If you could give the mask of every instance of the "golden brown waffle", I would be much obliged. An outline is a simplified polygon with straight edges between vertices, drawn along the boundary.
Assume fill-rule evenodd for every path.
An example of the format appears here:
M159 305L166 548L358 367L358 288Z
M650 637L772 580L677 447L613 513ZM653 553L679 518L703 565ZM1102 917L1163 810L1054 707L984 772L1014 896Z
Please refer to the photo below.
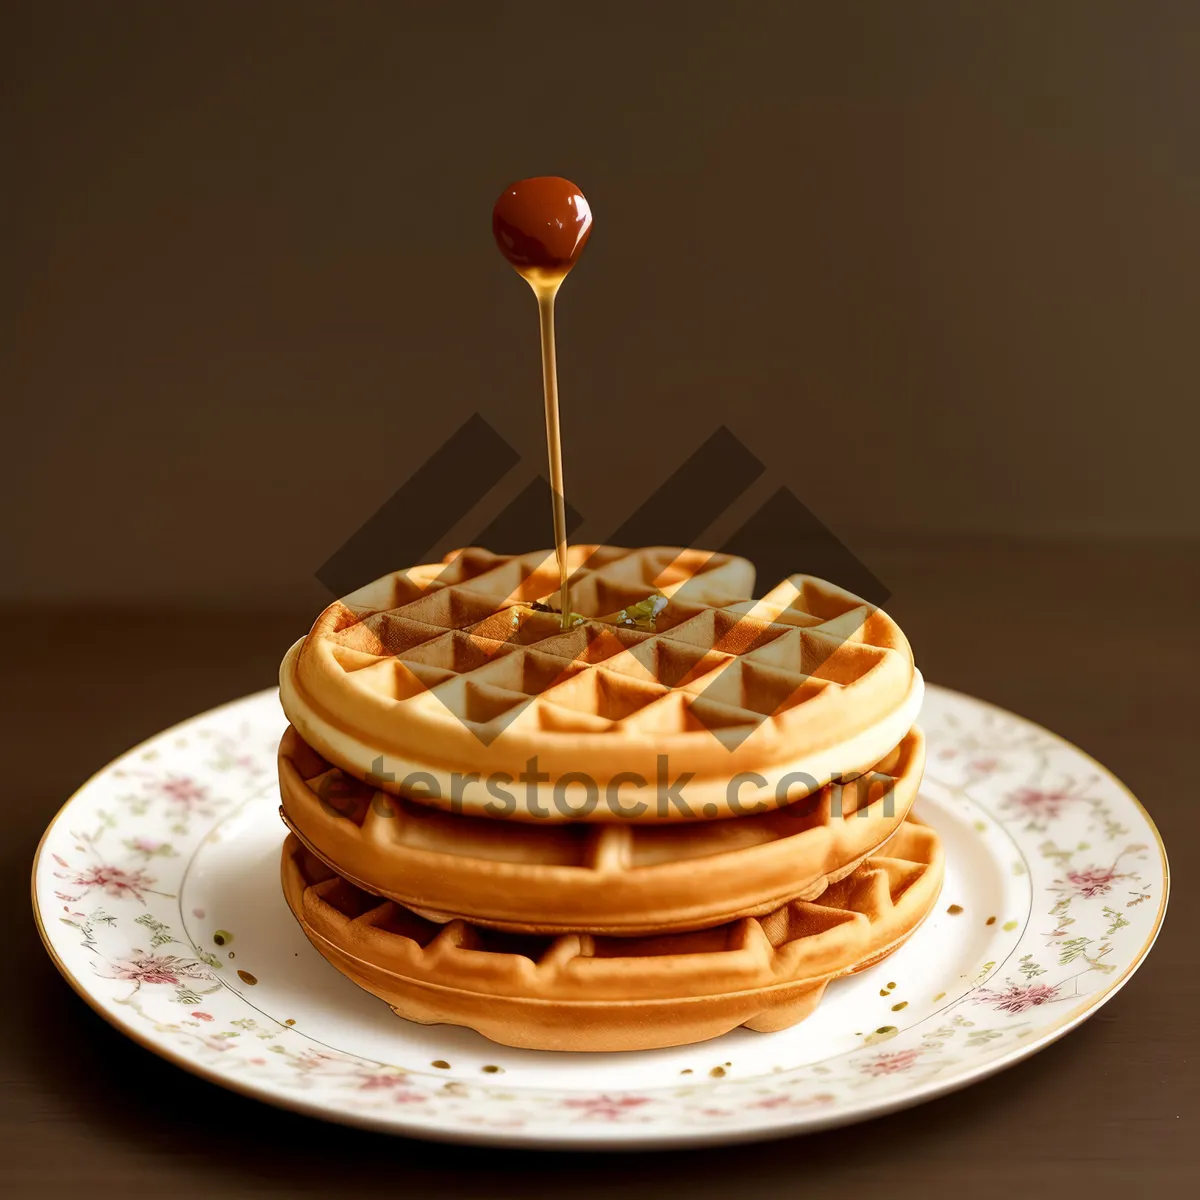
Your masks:
M572 546L571 608L589 619L565 632L556 614L530 610L530 601L558 602L554 555L497 556L475 548L380 580L326 609L281 667L281 697L287 716L307 743L352 775L434 806L529 820L662 821L727 816L802 797L833 779L863 772L898 743L915 720L923 688L904 634L886 614L842 589L806 576L793 576L758 601L749 600L753 570L744 560L693 550ZM669 600L652 633L591 619L642 601L655 589Z
M313 945L341 972L391 1005L398 1015L421 1022L465 1025L500 1043L528 1048L602 1051L656 1048L705 1040L741 1025L760 1031L781 1030L813 1012L830 980L878 962L908 938L936 903L943 872L942 850L936 833L910 819L901 826L881 856L870 858L814 901L794 901L764 917L747 917L704 930L642 938L607 938L575 933L544 937L499 932L458 921L439 926L390 901L382 901L343 880L291 835L282 852L282 879L287 901Z
M326 762L289 727L279 747L279 775L283 818L304 845L348 880L440 923L460 917L482 925L520 932L644 933L697 928L775 910L790 898L812 899L889 839L909 811L920 783L925 757L924 736L915 727L895 750L857 780L827 787L795 804L755 816L669 825L628 822L594 825L518 822L448 814L369 787Z

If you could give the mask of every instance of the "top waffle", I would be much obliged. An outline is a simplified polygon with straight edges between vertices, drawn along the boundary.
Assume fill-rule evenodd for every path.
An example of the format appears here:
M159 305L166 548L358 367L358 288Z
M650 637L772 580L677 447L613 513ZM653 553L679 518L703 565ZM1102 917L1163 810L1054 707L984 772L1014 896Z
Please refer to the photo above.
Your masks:
M905 636L887 615L848 592L811 577L794 576L757 601L749 600L754 570L745 560L698 550L577 546L570 549L570 606L581 622L564 632L558 614L533 610L532 602L557 605L557 566L552 552L507 557L472 548L379 580L328 607L283 661L280 692L286 714L304 739L333 763L377 787L451 810L532 820L679 820L741 815L800 798L836 777L862 772L898 743L914 720L922 689ZM600 619L656 595L667 598L651 632Z

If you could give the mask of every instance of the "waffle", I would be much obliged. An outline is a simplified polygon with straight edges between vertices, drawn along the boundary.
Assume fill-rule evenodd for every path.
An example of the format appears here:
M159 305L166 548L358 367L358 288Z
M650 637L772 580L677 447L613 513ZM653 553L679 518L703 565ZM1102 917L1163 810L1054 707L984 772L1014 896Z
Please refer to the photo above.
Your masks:
M330 765L289 728L278 751L282 817L306 847L339 873L367 891L392 900L438 923L458 918L513 932L627 934L691 929L772 911L788 900L814 898L890 838L911 807L922 777L925 739L917 727L866 775L842 785L831 785L793 805L754 816L672 825L625 822L602 825L526 823L449 814L373 789Z
M387 1002L398 1015L420 1022L465 1025L502 1044L538 1049L603 1051L658 1048L704 1040L743 1025L762 1032L782 1029L803 1020L816 1008L830 980L876 963L903 943L932 909L942 884L942 846L934 831L909 819L901 826L881 856L870 858L814 901L793 901L764 917L746 917L706 930L639 938L608 938L576 933L542 937L493 931L458 920L439 926L390 901L382 901L345 881L289 835L282 856L282 880L287 901L311 942L340 972Z
M327 759L362 780L430 805L469 814L551 821L670 821L730 816L799 799L834 779L862 772L900 742L919 710L923 687L904 634L886 614L849 593L811 577L794 575L757 601L749 600L754 569L744 560L697 550L576 546L570 549L570 606L583 620L565 631L558 615L529 607L558 602L554 554L499 556L475 548L382 579L328 607L281 665L281 699L292 726ZM645 600L653 592L666 599L652 632L598 619Z

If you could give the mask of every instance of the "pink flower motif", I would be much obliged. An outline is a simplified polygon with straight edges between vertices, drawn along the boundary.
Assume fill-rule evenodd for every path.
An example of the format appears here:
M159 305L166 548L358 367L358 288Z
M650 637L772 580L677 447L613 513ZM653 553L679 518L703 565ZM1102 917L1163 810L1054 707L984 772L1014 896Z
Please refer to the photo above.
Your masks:
M1051 821L1058 819L1061 814L1062 805L1076 798L1069 793L1061 790L1043 790L1026 787L1022 787L1009 794L1002 807L1016 809L1018 813L1032 820Z
M958 756L958 750L953 748L945 748L938 753L938 758L945 761L952 760Z
M1068 888L1059 890L1071 890L1075 895L1088 899L1109 894L1113 881L1127 877L1115 871L1115 867L1102 868L1090 867L1085 870L1075 870L1067 873L1065 879Z
M147 789L156 792L161 796L189 812L203 806L208 798L208 790L187 777L173 776L165 779L146 784Z
M129 847L136 852L149 856L155 855L166 844L164 841L145 837L134 837L128 842Z
M999 761L994 758L983 758L972 761L970 765L971 769L977 773L986 774L990 773L996 770L999 765Z
M83 889L79 896L65 898L76 899L98 887L108 895L117 898L133 896L141 903L145 903L144 891L150 890L155 879L139 868L129 869L102 864L89 867L77 873L70 881L72 886Z
M874 1077L895 1074L909 1070L919 1058L922 1052L919 1047L906 1050L879 1054L859 1066L861 1070Z
M135 981L139 987L142 983L178 985L182 980L205 980L210 977L208 969L201 963L171 955L165 956L142 954L135 957L108 963L111 972L100 972L110 978Z
M332 1056L311 1050L300 1053L294 1060L294 1064L297 1069L304 1073L321 1070L339 1061Z
M203 1021L210 1022L214 1020L212 1015L203 1011L195 1011L190 1014L193 1018Z
M611 1121L618 1120L632 1110L648 1102L650 1098L633 1096L617 1097L601 1095L594 1097L563 1100L563 1107L581 1110L582 1119L598 1118Z
M834 1095L823 1093L811 1096L791 1096L784 1093L779 1093L747 1105L748 1108L766 1109L789 1108L793 1109L828 1104L834 1100Z
M1030 1008L1043 1005L1058 999L1060 984L1051 984L1034 982L1026 984L1010 984L1004 989L984 988L975 993L974 1001L991 1004L996 1010L1016 1015Z
M407 1086L407 1076L403 1074L389 1073L376 1073L364 1076L360 1084L360 1090L377 1090Z

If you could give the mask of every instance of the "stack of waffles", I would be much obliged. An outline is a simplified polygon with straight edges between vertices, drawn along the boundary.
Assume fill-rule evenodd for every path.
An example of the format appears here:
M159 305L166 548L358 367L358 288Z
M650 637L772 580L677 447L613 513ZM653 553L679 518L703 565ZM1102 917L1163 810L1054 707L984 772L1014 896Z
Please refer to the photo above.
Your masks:
M701 1041L742 1025L765 1032L790 1026L813 1012L831 980L876 963L909 938L937 900L943 868L939 838L909 815L924 768L924 738L914 723L923 687L904 634L884 612L824 581L795 575L754 601L754 569L743 559L696 550L572 546L566 623L555 555L498 556L474 547L379 580L328 607L281 665L281 696L290 724L279 749L284 894L309 940L338 970L412 1021L465 1025L504 1045L564 1050L635 1050Z

